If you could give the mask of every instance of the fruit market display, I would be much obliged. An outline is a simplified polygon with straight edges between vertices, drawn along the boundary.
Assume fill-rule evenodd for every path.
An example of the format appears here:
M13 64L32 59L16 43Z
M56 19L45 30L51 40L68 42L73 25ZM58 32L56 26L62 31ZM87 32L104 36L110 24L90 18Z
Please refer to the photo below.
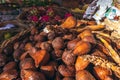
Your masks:
M23 12L19 15L17 19L21 21L22 22L27 22L35 24L39 23L38 24L42 23L49 24L60 24L62 21L62 19L66 19L67 17L72 15L69 10L63 8L59 8L57 5L57 7L53 6L47 6L45 7L42 6L38 7L30 7L26 9L27 8L23 9Z
M69 16L65 19L62 19L62 22L58 25L59 24L54 24L50 25L48 24L44 25L44 28L43 27L43 25L42 25L38 27L31 26L29 30L27 30L23 31L23 33L21 37L16 36L18 38L13 40L15 41L11 41L9 45L6 41L7 45L3 47L0 55L0 80L119 80L120 76L120 58L119 53L120 45L118 44L110 38L111 36L109 30L106 29L106 25L100 24L98 25L94 22L96 21L78 20L73 16ZM41 27L43 28L42 30Z

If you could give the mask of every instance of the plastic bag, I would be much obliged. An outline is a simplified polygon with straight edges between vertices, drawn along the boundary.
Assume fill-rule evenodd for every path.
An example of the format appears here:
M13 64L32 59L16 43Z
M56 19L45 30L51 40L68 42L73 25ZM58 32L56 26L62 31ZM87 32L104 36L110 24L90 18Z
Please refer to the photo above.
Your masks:
M104 16L105 18L105 14L107 10L113 6L113 0L94 0L87 9L83 17L84 18L90 19L94 18L97 22L100 21ZM98 8L99 8L99 9L98 10ZM97 10L97 11L96 12L96 10Z

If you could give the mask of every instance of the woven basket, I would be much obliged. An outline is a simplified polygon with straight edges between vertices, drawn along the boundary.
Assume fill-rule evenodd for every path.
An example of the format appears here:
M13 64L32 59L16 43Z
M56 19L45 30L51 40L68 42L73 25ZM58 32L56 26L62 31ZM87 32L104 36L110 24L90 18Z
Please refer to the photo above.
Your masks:
M4 49L10 45L11 45L16 41L17 41L22 37L29 32L30 28L28 31L28 29L26 30L22 30L22 31L18 33L14 36L7 40L5 40L1 43L0 48L0 53L2 53Z
M0 36L1 40L0 38L0 44L5 40L4 37L4 36L6 33L10 33L12 37L13 36L16 35L16 34L21 32L21 31L26 29L27 27L27 25L21 23L15 20L11 20L13 21L5 21L0 23L0 28L6 26L7 24L11 24L15 25L15 27L8 29L0 30Z
M25 36L28 36L31 30L31 28L27 25L20 23L16 25L20 25L19 26L16 30L12 31L14 30L12 29L6 32L13 32L11 31L16 32L17 32L15 35L8 39L1 42L0 47L0 52L1 54L4 50L5 49L9 47L9 46L13 47L13 45L15 42L23 40L25 38L27 37ZM43 28L44 27L36 27L40 32ZM42 25L42 24L39 26L44 26L46 25ZM5 32L4 30L3 32ZM16 23L16 22L15 21L15 23ZM29 27L29 28L28 29L28 27Z

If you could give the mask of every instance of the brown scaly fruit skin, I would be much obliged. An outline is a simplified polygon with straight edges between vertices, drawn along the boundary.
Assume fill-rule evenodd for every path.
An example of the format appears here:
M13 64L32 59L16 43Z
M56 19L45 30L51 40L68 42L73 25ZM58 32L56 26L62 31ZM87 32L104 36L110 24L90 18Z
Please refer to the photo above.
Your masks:
M17 70L13 69L6 71L4 71L4 72L0 74L0 80L12 80L17 78L18 74Z
M48 52L52 51L52 45L48 42L43 42L40 44L40 48L43 49L47 50Z
M62 49L64 46L64 39L63 41L62 37L57 37L52 41L52 45L54 49Z
M76 39L74 39L68 42L67 44L67 48L71 50L74 49L75 46L79 40L77 37Z
M60 65L58 68L59 73L63 76L66 77L74 77L75 75L75 70L73 66L70 66Z
M62 57L62 61L67 65L71 65L69 66L74 65L76 58L76 56L75 55L70 52L72 51L64 51Z
M16 62L12 61L8 63L4 66L3 71L7 71L12 69L16 69L17 67L17 66Z
M32 80L30 79L35 80L46 80L44 75L41 73L31 69L27 69L25 70L21 70L21 76L22 80Z
M31 58L26 58L20 61L20 69L35 69L35 64L33 59Z

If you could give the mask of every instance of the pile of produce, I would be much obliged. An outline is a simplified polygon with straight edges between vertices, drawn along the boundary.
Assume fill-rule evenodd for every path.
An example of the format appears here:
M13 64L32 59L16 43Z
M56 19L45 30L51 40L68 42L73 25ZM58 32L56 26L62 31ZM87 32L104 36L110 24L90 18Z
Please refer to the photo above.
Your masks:
M66 19L67 17L73 15L71 14L70 13L67 9L65 9L53 6L48 6L44 7L40 6L41 7L31 7L25 10L23 10L23 13L18 16L18 20L25 21L25 22L36 23L34 24L39 23L40 24L41 23L45 23L56 24L60 24L62 20L62 19Z
M115 43L109 38L99 31L97 30L101 30L107 33L110 32L105 30L104 31L105 26L100 24L98 25L93 21L80 20L76 20L73 16L69 16L62 24L58 25L46 25L45 28L41 30L40 27L31 27L30 31L27 35L27 33L23 36L17 40L12 43L14 45L9 45L5 48L2 51L0 55L0 80L118 80L120 77L120 61L119 52L120 46Z

